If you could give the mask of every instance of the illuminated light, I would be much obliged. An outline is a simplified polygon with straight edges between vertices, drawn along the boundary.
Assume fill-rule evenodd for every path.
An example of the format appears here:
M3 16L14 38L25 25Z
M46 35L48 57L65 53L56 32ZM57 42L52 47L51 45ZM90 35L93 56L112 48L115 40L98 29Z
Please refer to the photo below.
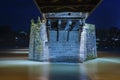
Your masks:
M50 71L50 65L49 64L45 66L43 66L42 71L42 73L43 79L39 79L42 80L49 80L49 76L50 74L49 69Z
M80 63L79 66L79 74L80 72L79 80L90 80L89 76L88 75L88 69L86 65L86 61L85 63ZM91 59L90 61L92 61Z
M100 41L99 37L98 39L97 37L96 41Z
M18 38L19 37L15 37L16 41Z
M1 50L0 53L10 53L19 54L17 53L24 54L28 54L29 52L29 50L27 49L4 49L6 50Z
M120 40L116 38L113 40L117 41Z
M84 64L96 63L103 62L109 62L116 63L120 63L120 59L118 58L98 58L84 62Z
M0 66L12 66L17 65L15 66L20 65L38 65L49 64L49 62L39 62L27 60L16 60L12 59L14 60L6 59L8 60L0 59L1 61L0 62Z
M118 58L98 58L98 60L103 61L111 62L116 63L120 63L120 59Z

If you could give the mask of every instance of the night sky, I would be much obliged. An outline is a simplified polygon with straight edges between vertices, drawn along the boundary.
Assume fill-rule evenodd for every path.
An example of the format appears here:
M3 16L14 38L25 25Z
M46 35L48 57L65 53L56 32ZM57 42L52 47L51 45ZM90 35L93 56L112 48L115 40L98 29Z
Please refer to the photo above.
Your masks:
M28 31L30 27L30 20L33 19L37 20L37 17L40 16L39 10L37 8L33 1L34 0L1 0L0 3L0 26L8 26L12 28L12 29L16 31L21 30ZM91 23L97 25L95 26L99 28L110 27L119 27L120 29L120 0L103 0L102 2L97 8L89 17L87 20L87 23Z

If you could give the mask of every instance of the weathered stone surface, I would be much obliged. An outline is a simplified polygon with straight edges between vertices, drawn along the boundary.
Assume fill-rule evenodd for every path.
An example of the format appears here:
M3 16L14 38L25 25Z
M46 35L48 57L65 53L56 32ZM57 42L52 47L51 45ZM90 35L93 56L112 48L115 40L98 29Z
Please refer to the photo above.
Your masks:
M59 40L58 41L54 41L53 39L57 40L54 38L56 38L56 34L53 34L58 32L56 31L50 31L50 35L51 34L53 35L49 37L52 37L50 38L49 47L49 57L51 61L57 61L55 62L59 61L63 61L62 62L66 61L66 63L68 59L74 61L72 62L80 60L79 59L78 55L79 53L79 43L78 38L79 34L78 36L78 31L70 31L68 37L68 41L67 38L67 31L59 31ZM73 58L74 56L74 60Z
M91 59L97 57L96 48L96 43L95 30L95 26L90 24L85 24L85 26L83 26L83 30L82 30L81 34L78 32L80 31L68 31L70 32L63 30L58 31L54 31L50 30L49 33L49 42L48 40L46 27L45 23L41 23L39 27L38 24L35 24L31 26L30 43L30 48L29 59L37 60L42 61L48 61L48 60L52 62L83 62L83 61ZM79 38L80 35L80 39Z
M45 23L41 23L39 19L38 18L38 23L36 24L32 22L31 25L30 41L29 50L29 59L36 60L40 60L41 61L47 58L48 60L48 49L47 45L44 44L49 40L47 40L47 36Z
M80 49L80 60L83 61L95 58L97 57L96 47L96 43L95 30L95 26L91 24L85 24L85 26L83 26L83 31L81 32L81 36Z

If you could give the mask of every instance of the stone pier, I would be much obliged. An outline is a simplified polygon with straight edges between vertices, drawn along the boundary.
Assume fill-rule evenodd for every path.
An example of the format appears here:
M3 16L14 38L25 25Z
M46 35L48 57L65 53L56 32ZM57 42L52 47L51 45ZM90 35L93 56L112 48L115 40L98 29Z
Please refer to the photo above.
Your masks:
M38 22L36 24L32 19L31 26L30 38L29 53L29 59L35 60L38 61L60 62L84 62L84 61L93 59L97 57L96 42L95 25L86 23L86 20L91 13L101 1L101 0L59 0L34 0L35 3L39 9L40 10L41 18L42 19L38 18Z
M74 30L70 29L71 28L70 26L68 30L65 30L66 26L66 25L65 25L64 29L60 28L58 30L50 29L54 27L50 26L49 23L50 24L53 22L49 20L48 29L46 23L44 23L38 22L41 24L36 23L36 24L32 22L31 27L30 44L30 50L29 59L41 61L59 62L84 62L84 61L92 59L97 57L96 48L96 43L95 30L95 26L91 24L86 24L86 23L82 26L76 25L76 22L75 24L76 30L72 29ZM63 21L60 22L58 19L58 27L64 26L62 24ZM81 26L83 28L80 30ZM65 23L68 24L68 21ZM77 26L79 27L76 27Z

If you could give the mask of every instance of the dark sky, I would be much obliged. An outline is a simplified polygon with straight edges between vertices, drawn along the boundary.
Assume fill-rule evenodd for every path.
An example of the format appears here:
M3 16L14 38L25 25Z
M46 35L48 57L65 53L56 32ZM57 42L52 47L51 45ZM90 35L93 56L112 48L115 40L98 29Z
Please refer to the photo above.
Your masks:
M37 20L37 17L41 15L40 14L36 6L33 1L34 0L1 0L0 3L0 26L10 26L12 29L17 31L18 30L29 30L30 25L30 21L32 18ZM111 26L119 27L120 29L120 0L103 0L102 2L96 10L91 14L87 20L88 23L91 23L96 25L96 27L102 27L100 28L109 27L113 27Z
M25 29L23 30L28 30L30 26L30 21L32 18L37 20L37 17L41 15L40 14L36 6L33 1L34 0L1 0L0 3L0 26L10 26L12 29L17 30L21 30Z
M96 9L89 17L87 20L87 22L95 24L97 27L103 27L101 28L108 27L116 27L120 28L120 0L103 0L102 2Z

